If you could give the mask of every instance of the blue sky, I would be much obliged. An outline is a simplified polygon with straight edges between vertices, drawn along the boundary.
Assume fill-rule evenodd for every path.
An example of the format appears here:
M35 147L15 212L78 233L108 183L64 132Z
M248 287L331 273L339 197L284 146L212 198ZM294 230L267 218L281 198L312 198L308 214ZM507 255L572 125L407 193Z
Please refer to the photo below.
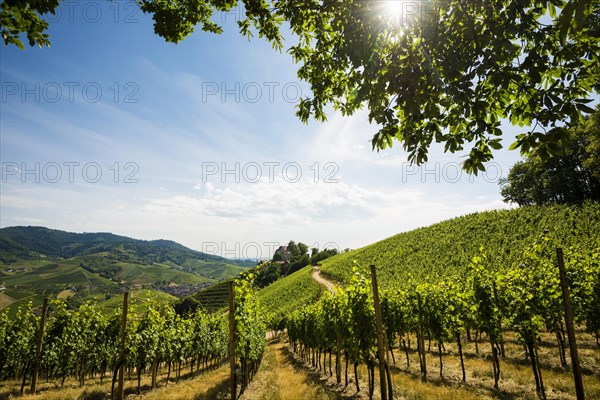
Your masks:
M291 239L322 247L328 243L343 248L357 248L406 230L476 211L506 207L499 194L498 180L520 156L516 151L500 150L486 175L472 178L457 168L464 154L444 154L438 146L432 149L429 163L421 168L410 166L400 146L379 153L371 151L370 140L377 127L368 124L365 110L347 118L331 111L327 122L303 124L295 117L295 105L300 94L309 94L308 86L296 77L296 67L288 54L275 51L258 37L249 41L237 32L236 13L215 16L226 30L221 36L198 31L178 45L169 44L153 33L152 20L130 2L84 1L64 2L59 14L50 21L51 48L0 48L0 67L2 91L0 120L2 175L0 198L0 226L37 225L77 232L107 231L143 239L172 239L189 247L233 257L267 257L274 243L284 243ZM518 130L507 125L504 143L506 148Z

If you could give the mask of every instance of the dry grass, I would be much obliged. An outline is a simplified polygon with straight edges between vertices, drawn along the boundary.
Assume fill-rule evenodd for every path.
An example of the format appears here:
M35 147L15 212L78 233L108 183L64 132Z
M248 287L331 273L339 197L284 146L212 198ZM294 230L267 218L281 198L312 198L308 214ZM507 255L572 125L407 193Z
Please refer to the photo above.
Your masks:
M125 384L125 394L127 399L168 400L202 400L223 399L227 398L227 386L229 375L228 366L223 366L217 369L196 374L190 379L189 374L189 369L182 373L179 383L173 383L174 375L172 371L169 383L165 386L167 372L162 370L158 377L158 388L151 390L151 377L146 374L142 374L141 385L141 394L137 396L137 380L132 376L132 380L126 379ZM79 387L77 380L73 379L67 380L62 388L57 387L61 382L39 382L37 395L26 394L20 395L20 382L12 381L0 382L0 400L18 399L23 400L99 400L110 399L111 377L107 377L102 384L99 379L88 379L84 387ZM24 391L28 392L29 384Z
M72 290L66 289L62 291L57 295L58 300L59 299L66 299L74 296L76 294Z
M474 342L462 345L465 358L466 382L462 382L460 363L456 344L445 344L446 351L443 355L443 380L439 376L439 358L432 342L432 352L427 354L428 372L428 384L421 382L417 355L414 351L410 353L411 365L407 369L404 351L395 350L397 366L394 370L394 381L398 392L410 399L437 399L458 398L537 399L533 374L529 361L525 359L525 352L512 333L506 333L505 338L506 358L500 360L501 368L501 376L498 390L493 389L493 376L490 345L484 342L479 344L479 354L476 354ZM554 335L544 333L539 351L542 368L542 374L548 399L575 399L575 394L571 369L563 369L560 364L558 350ZM600 350L591 336L579 332L578 337L579 354L584 373L584 383L588 399L600 399Z
M428 372L427 383L421 380L417 355L414 348L415 338L411 339L413 347L409 354L411 365L407 368L404 350L394 349L396 364L392 368L395 399L457 399L464 400L487 399L537 399L532 371L521 347L512 333L505 333L506 358L501 360L501 377L498 390L493 389L493 375L488 342L479 343L479 354L476 354L474 342L462 344L465 357L466 383L462 382L460 363L455 344L445 343L443 379L439 378L439 360L435 343L427 354ZM294 355L284 340L275 338L269 342L258 373L240 400L351 399L368 399L367 373L364 364L359 367L360 393L356 393L352 364L349 368L349 387L338 386L333 377L319 373ZM165 387L166 372L159 375L159 388L150 390L150 376L142 375L142 395L135 395L137 382L133 379L126 381L126 394L129 399L165 400L190 399L196 400L227 399L229 367L224 366L190 378L182 374L182 380L177 385L171 382ZM62 389L56 388L56 383L40 382L38 396L25 395L19 397L20 382L0 382L0 400L18 398L23 400L106 399L110 398L110 378L101 384L98 379L88 380L84 388L79 388L77 380L68 380ZM543 334L539 352L548 399L566 400L575 398L571 371L560 366L555 337L551 334ZM584 375L586 399L600 399L600 349L591 336L578 331L578 348ZM374 399L379 399L378 374L376 370ZM184 371L189 374L189 368Z
M479 343L479 354L476 354L474 342L463 344L463 351L465 360L466 382L462 383L462 374L456 345L447 343L443 355L443 380L439 375L439 359L436 345L432 341L431 352L427 352L428 380L425 382L421 380L417 354L414 348L416 340L412 338L413 349L409 353L410 367L407 367L405 353L397 348L394 350L396 365L392 367L392 373L395 398L408 399L458 399L462 400L489 399L537 399L533 375L529 362L525 359L523 349L512 333L506 333L505 338L506 359L501 359L501 377L498 390L493 388L493 377L490 346L487 342ZM570 369L563 369L560 365L557 345L553 334L543 334L539 354L541 361L543 378L548 399L575 399L574 385ZM578 332L578 346L580 359L584 374L583 380L586 391L586 399L600 399L600 349L590 335ZM337 387L339 393L356 398L366 398L368 393L367 370L363 364L359 368L359 382L361 389L360 393L356 393L352 364L349 368L349 384L347 388ZM322 381L331 387L335 387L335 379L321 374ZM379 399L379 375L376 369L374 398ZM305 364L305 369L316 372Z
M321 382L318 375L300 365L290 354L285 343L278 338L270 341L267 347L260 367L256 376L240 399L241 400L293 400L316 399L342 399L346 397L332 390Z
M15 302L16 300L9 296L4 293L0 293L0 309L1 309Z
M137 396L136 395L128 396L128 399L161 400L201 400L224 399L228 398L229 367L228 365L189 380L182 381L178 384L158 388L143 395Z
M493 376L490 345L485 342L479 344L479 354L476 354L474 343L463 344L463 351L465 358L466 382L462 382L460 363L456 344L445 344L446 351L443 355L443 380L439 375L439 359L436 346L432 343L431 352L427 354L428 376L428 383L421 382L417 355L414 350L408 354L411 362L410 369L406 365L405 351L395 351L397 365L393 370L396 392L409 399L489 398L502 399L537 399L533 375L529 361L525 359L525 355L522 346L518 344L513 334L507 333L505 337L506 358L500 360L501 374L498 391L493 388ZM571 370L560 367L558 349L552 334L543 334L539 352L542 368L542 373L548 399L575 399L575 394ZM579 332L578 339L579 354L584 372L584 385L588 399L600 399L600 350L592 337Z

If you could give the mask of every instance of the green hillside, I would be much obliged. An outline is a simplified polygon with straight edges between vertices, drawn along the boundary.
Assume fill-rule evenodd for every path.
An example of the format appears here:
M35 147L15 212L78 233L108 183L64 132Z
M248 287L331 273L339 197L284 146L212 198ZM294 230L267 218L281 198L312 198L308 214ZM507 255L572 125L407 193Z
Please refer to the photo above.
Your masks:
M186 271L193 272L210 279L219 281L229 279L247 270L247 268L239 265L234 265L230 263L225 263L217 261L191 259L187 259L183 265Z
M248 266L246 261L240 262L226 259L222 257L193 250L173 241L163 240L148 241L135 239L110 233L75 233L34 226L14 226L0 229L0 262L9 263L24 259L38 259L42 256L53 258L69 259L91 255L101 254L116 261L131 262L146 264L171 262L177 265L183 265L191 259L196 260L220 262L237 265Z
M137 314L140 314L146 311L151 303L171 303L178 299L176 297L160 291L148 289L144 289L131 292L129 298L129 306L132 311ZM109 299L97 303L97 306L103 309L106 314L111 314L118 308L122 307L123 300L123 296L119 294L114 296Z
M308 266L295 272L290 275L276 281L274 283L259 291L258 298L265 307L271 319L270 324L270 329L282 329L285 317L294 311L303 307L317 300L322 293L323 289L311 276L313 270L313 266Z
M258 297L261 303L265 308L270 319L271 328L274 329L281 327L286 315L290 314L295 310L305 306L317 300L323 292L323 288L311 277L313 270L313 266L308 266L304 268L276 281L265 288L258 291ZM198 303L209 312L213 312L225 309L228 305L228 281L224 281L197 292L181 301L191 301L197 304Z
M590 203L582 206L535 206L475 213L397 235L365 247L332 257L323 262L322 271L333 279L345 283L349 283L354 260L363 271L367 271L370 264L376 264L378 272L379 283L383 288L393 286L403 282L410 276L418 281L435 281L441 278L459 275L465 272L473 256L477 255L483 245L492 267L500 269L518 261L524 250L544 233L552 240L554 245L563 247L578 246L581 250L600 249L600 203Z
M117 263L121 272L117 275L121 281L136 285L150 285L156 282L166 282L178 284L189 283L194 284L213 281L208 278L180 270L170 266L162 264L147 265L127 263Z
M58 262L47 260L24 260L13 264L0 266L1 275L0 280L6 289L3 293L4 301L0 303L0 309L5 309L11 316L15 314L19 305L32 301L34 307L41 305L44 293L56 298L62 292L68 290L77 295L77 299L71 299L72 304L76 305L92 299L104 298L105 293L116 293L119 289L119 285L115 282L93 273L81 267L77 263L67 262Z

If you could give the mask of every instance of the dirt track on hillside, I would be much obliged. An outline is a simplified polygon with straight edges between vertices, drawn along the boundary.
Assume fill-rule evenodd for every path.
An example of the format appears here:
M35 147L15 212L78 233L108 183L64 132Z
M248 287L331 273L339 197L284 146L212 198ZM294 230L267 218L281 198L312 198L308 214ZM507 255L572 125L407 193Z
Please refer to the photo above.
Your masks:
M334 283L324 278L320 273L321 272L319 267L314 267L314 270L312 274L312 278L321 285L325 287L331 292L333 292L335 287Z

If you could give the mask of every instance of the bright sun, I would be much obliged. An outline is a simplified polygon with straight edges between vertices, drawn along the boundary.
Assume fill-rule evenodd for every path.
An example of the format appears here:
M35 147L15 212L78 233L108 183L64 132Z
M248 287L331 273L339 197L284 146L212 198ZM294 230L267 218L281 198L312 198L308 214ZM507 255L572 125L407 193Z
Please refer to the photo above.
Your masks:
M401 0L387 0L389 1L385 1L385 12L389 17L398 18L402 16L403 9L403 5Z

